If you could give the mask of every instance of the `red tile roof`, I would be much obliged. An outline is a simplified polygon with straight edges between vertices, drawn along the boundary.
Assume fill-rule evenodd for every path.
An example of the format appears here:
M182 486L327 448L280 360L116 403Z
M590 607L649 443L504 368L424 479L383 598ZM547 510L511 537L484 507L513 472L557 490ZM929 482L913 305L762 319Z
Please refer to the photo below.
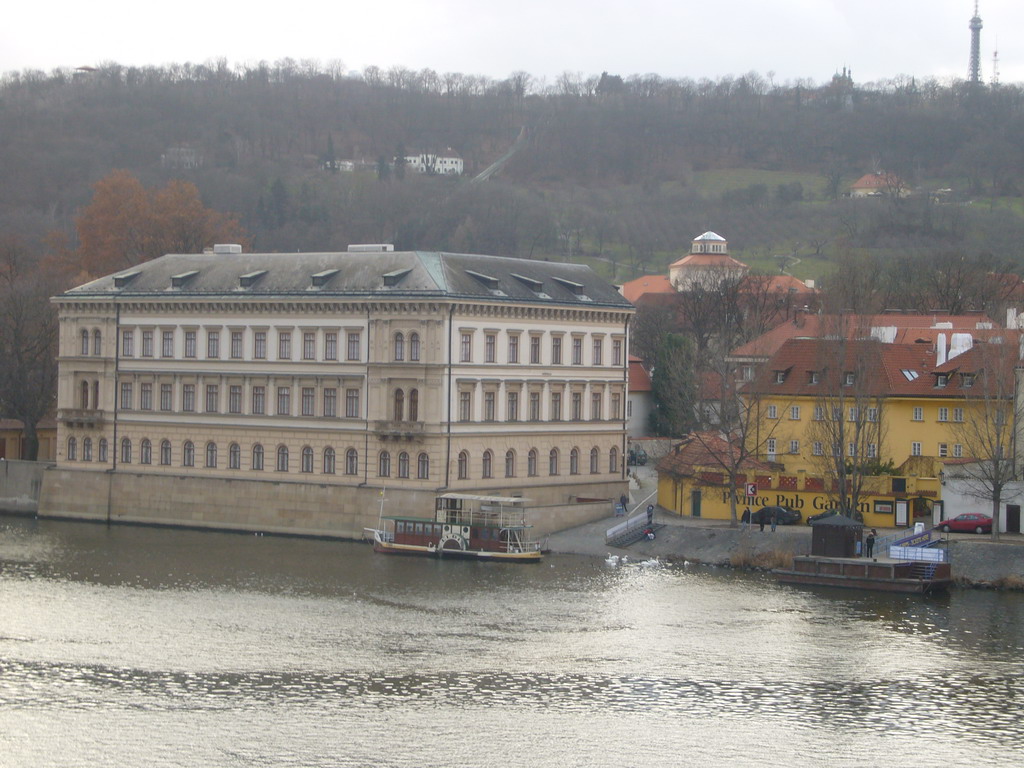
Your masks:
M620 292L626 299L634 303L644 294L653 293L676 293L675 289L670 282L668 277L664 275L646 275L621 285Z
M642 361L634 356L630 356L628 370L628 383L630 392L651 392L651 380L649 374L643 366Z
M729 445L720 433L700 432L688 437L674 447L672 452L661 459L657 465L657 471L679 475L690 475L701 469L722 469L722 463L715 456L725 457L725 463L729 464ZM751 458L742 462L741 469L748 471L764 471L769 473L776 470L773 465Z

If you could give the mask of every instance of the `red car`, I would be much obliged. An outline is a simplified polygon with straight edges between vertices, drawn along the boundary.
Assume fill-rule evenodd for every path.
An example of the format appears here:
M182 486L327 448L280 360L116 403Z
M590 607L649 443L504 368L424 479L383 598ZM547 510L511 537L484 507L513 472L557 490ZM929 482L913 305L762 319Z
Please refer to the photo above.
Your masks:
M955 517L942 521L936 528L944 532L962 532L991 533L992 527L992 518L983 514L975 513L963 513Z

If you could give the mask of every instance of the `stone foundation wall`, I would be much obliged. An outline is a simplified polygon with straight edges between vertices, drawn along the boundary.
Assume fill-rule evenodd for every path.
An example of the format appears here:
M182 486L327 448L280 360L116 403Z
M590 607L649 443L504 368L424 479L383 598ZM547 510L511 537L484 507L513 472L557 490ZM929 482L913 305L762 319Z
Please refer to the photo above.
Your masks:
M54 467L45 473L39 507L39 516L115 522L196 527L361 539L365 527L376 526L381 506L380 488L330 485L311 483L162 475L125 472L105 473ZM536 537L610 515L613 502L565 503L564 485L556 498L539 489L539 495L520 489L530 499L528 520ZM418 511L425 516L433 511L434 495L431 491L386 489L383 514ZM618 498L624 483L587 487L587 494Z
M0 460L0 511L29 514L35 513L39 501L44 473L49 464L42 462L11 460Z

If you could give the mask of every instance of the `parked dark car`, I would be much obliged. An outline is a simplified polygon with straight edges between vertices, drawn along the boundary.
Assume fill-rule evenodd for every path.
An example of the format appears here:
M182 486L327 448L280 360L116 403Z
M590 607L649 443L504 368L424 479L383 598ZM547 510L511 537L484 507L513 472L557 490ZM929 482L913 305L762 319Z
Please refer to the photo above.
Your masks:
M978 513L963 513L952 518L943 521L935 528L944 532L960 532L991 533L993 521L991 517Z
M628 454L628 465L639 465L641 466L646 465L648 458L646 451L642 448L630 448Z
M777 512L777 525L789 525L801 523L802 516L800 512L781 506L767 506L759 509L752 513L750 523L759 524L763 521L767 525L771 523L772 511Z
M810 524L829 517L839 514L839 509L831 509L808 517L806 523ZM852 512L846 515L857 522L863 522L863 517L862 513L856 510L852 510Z

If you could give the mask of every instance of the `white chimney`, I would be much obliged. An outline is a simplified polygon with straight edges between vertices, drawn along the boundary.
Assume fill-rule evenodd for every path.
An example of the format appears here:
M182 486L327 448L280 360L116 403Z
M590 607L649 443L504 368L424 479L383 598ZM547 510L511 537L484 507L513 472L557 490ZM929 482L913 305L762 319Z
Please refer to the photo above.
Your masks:
M1018 323L1017 310L1011 307L1006 310L1006 329L1018 329Z
M937 335L937 352L936 365L939 366L943 365L947 360L946 336L943 332Z

